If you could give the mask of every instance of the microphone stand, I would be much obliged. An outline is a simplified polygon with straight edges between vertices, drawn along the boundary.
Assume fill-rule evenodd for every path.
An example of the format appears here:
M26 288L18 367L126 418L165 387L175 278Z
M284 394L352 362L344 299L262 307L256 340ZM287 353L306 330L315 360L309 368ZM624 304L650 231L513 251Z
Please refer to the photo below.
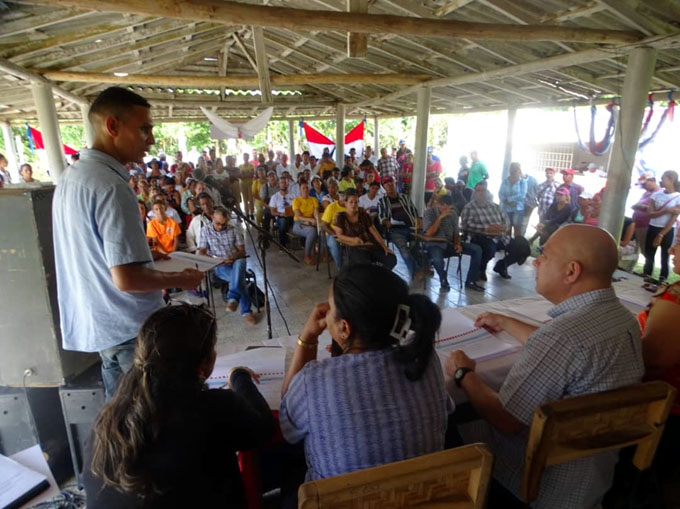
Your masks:
M293 260L300 264L300 260L295 254L278 242L270 232L260 227L246 216L234 203L227 204L227 208L236 214L238 218L242 219L245 223L259 232L258 245L260 252L263 269L264 287L264 306L267 324L267 329L268 339L272 339L272 331L270 305L269 301L268 292L269 285L267 272L266 253L271 241L277 246Z

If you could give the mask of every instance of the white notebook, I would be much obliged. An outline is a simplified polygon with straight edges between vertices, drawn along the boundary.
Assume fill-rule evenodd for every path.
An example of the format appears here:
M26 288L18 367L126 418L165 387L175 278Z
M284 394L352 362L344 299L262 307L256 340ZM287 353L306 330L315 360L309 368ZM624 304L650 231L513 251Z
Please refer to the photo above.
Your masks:
M49 488L50 484L46 476L26 467L15 461L5 456L0 455L0 509L12 509L20 507L30 500Z

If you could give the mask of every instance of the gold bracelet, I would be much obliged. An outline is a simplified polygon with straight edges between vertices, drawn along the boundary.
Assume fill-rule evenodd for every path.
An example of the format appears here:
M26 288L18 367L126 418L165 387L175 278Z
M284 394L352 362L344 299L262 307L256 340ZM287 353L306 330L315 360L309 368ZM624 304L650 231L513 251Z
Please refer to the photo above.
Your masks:
M318 345L318 341L314 343L310 343L306 342L301 339L301 336L298 336L297 340L297 344L302 347L310 350L315 349L316 349Z

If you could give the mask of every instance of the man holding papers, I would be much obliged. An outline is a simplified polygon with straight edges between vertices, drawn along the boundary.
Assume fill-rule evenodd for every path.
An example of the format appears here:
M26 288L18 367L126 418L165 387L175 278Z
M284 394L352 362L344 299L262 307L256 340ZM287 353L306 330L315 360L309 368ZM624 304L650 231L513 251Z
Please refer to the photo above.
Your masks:
M537 292L556 305L549 311L552 321L538 328L496 313L484 313L478 317L475 325L494 332L505 331L526 344L497 394L474 371L476 363L459 350L452 352L446 361L445 374L465 391L469 401L480 416L491 425L487 439L495 452L494 479L503 487L495 486L490 497L501 496L500 506L511 507L510 498L518 496L528 430L534 410L544 403L568 397L608 390L639 382L644 372L639 329L634 317L618 300L611 286L611 277L617 266L618 256L615 240L601 228L584 225L568 225L557 231L543 247L541 255L535 260ZM547 468L542 479L539 496L533 508L583 508L597 506L612 483L617 453L606 453L594 457L577 460Z
M107 398L112 396L120 376L132 367L135 338L141 325L149 315L164 305L160 290L171 287L196 288L204 274L194 269L171 273L154 270L151 264L153 258L140 219L136 196L128 184L129 173L125 165L130 162L141 162L147 150L155 143L149 103L142 97L126 89L111 87L100 93L91 106L88 117L95 130L96 138L91 149L83 150L79 160L68 168L60 178L54 195L52 216L60 321L64 349L99 353L102 359L102 376Z
M224 263L215 267L215 276L229 283L227 311L235 312L240 302L241 314L247 323L254 325L256 320L251 311L251 305L245 282L246 260L245 246L242 234L236 227L229 222L229 212L223 207L215 207L212 217L212 224L201 229L198 244L199 253L206 256L208 255L224 259Z

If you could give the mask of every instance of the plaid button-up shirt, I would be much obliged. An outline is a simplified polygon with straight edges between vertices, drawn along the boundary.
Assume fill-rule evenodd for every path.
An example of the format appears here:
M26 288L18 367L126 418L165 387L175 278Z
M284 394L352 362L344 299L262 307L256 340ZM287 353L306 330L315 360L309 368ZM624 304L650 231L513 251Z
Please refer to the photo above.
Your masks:
M225 230L219 231L215 230L214 225L211 223L201 229L199 237L198 248L201 249L207 248L209 255L221 258L229 258L235 256L238 252L238 246L244 246L244 241L240 231L235 226L228 224Z
M609 390L640 382L644 372L639 325L636 319L620 302L611 288L584 293L573 297L552 308L548 313L554 319L530 336L517 361L513 366L499 392L499 399L505 410L527 426L523 433L509 436L493 431L492 448L495 454L494 477L518 497L523 461L528 433L534 411L539 406L552 401L575 396ZM610 486L618 456L615 451L547 467L543 475L538 499L532 508L587 508L597 506Z
M398 172L399 167L396 159L392 157L383 158L381 157L378 161L377 165L377 169L380 174L381 180L390 175L395 181L397 180Z
M554 201L555 193L560 184L554 180L550 181L547 180L539 185L536 193L538 200L539 218L543 218L545 214Z
M502 210L498 204L488 201L481 203L473 199L463 209L461 213L461 223L463 231L484 232L489 225L498 224L509 226L509 219L506 213Z

